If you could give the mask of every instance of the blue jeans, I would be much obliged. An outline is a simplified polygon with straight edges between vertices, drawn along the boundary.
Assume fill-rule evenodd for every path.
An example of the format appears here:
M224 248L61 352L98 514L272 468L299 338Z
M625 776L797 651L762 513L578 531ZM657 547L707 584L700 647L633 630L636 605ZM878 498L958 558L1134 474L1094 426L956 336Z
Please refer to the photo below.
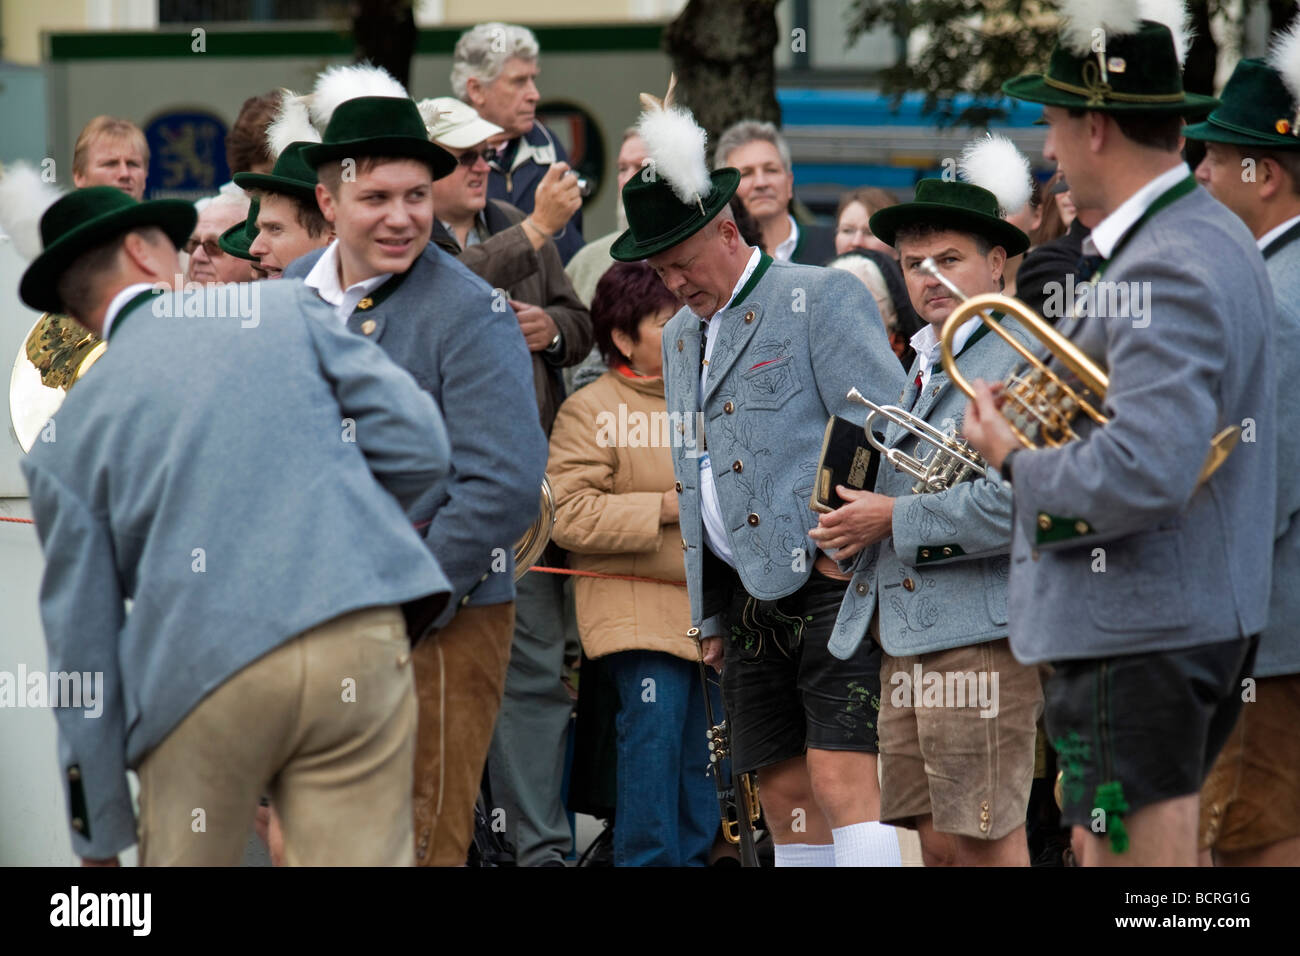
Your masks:
M707 723L697 664L662 652L636 650L612 654L605 660L621 700L617 718L617 803L614 833L615 866L705 866L720 820L714 782L708 772ZM715 684L709 683L715 717L722 719L721 701Z

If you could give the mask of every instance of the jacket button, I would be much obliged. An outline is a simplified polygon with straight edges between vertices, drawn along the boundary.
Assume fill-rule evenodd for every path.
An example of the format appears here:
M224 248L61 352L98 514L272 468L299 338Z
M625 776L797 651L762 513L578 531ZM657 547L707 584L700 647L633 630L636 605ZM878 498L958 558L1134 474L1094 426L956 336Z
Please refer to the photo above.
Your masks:
M921 558L925 559L929 558L931 553L929 549L921 549L920 554Z
M859 583L855 588L857 595L865 595L868 589L867 585L864 583Z
M362 322L360 327L363 334L368 335L373 334L376 328L376 322L372 319L367 319Z
M745 313L744 318L744 323L752 323L755 318L755 313L751 309Z
M750 526L755 526L759 525L760 521L759 516L755 513L750 513L747 518L747 521Z
M359 300L356 307L361 310L368 310L374 306L373 298L366 296Z
M84 821L79 817L72 817L71 824L72 828L80 832L84 831L85 827Z
M986 821L982 821L979 827L982 832L987 832L989 829L989 823Z
M70 782L78 782L81 778L80 770L78 766L73 766L68 769L67 775Z
M681 540L681 546L683 551L688 550L688 546L686 541L683 537Z
M732 470L737 473L743 472L743 464L741 460L737 460L732 463Z
M679 352L684 350L684 340L680 339L676 343L677 349Z
M943 547L942 550L942 555L945 557L951 557L953 553L952 547Z
M1051 517L1045 513L1040 513L1037 518L1037 523L1039 528L1044 531L1047 531L1051 530L1053 523Z
M906 591L911 592L915 589L915 582L909 576L902 581L902 586Z
M1086 535L1089 531L1089 527L1086 522L1081 520L1075 522L1074 528L1075 532L1080 535Z
M724 404L723 409L726 414L732 414L734 411L734 405L732 401L728 401Z
M683 489L682 483L679 481L675 481L675 491L680 494Z

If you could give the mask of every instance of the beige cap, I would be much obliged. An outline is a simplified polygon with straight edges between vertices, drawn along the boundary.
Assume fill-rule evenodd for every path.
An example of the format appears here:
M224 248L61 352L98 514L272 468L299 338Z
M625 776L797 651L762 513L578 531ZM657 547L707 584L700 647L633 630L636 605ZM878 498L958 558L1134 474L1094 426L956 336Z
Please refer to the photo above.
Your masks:
M460 149L472 147L504 132L503 128L485 120L469 105L452 97L439 97L422 100L417 106L428 131L430 140L439 145Z

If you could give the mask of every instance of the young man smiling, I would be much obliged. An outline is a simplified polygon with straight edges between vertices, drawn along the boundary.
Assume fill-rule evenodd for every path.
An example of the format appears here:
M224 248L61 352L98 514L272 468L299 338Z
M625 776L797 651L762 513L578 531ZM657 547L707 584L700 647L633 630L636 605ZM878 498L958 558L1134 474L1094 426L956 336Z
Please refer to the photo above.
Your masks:
M513 314L494 308L493 289L429 241L434 220L433 179L451 173L456 161L429 140L417 108L401 86L376 67L346 67L329 70L317 80L312 106L314 122L325 125L322 143L305 149L303 158L317 170L316 199L338 238L326 248L296 261L284 272L287 278L303 278L351 330L374 340L431 394L444 412L452 447L453 475L433 491L434 514L424 537L452 583L454 601L436 622L438 630L417 643L412 651L419 701L415 780L415 838L418 865L463 865L472 833L473 808L504 683L514 619L512 546L536 516L548 447L536 417L528 350Z
M333 231L316 202L316 171L304 160L303 153L312 143L303 141L291 144L280 153L270 174L240 173L235 175L235 183L249 191L259 200L254 220L255 236L248 249L268 279L280 278L286 266L310 252L328 245L333 238Z

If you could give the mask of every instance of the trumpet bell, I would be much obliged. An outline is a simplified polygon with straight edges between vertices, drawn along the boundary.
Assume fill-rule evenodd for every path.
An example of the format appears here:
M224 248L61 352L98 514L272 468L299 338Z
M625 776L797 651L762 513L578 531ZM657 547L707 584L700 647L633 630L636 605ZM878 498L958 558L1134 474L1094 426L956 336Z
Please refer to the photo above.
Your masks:
M540 489L539 515L515 544L513 549L515 564L514 578L517 582L530 569L541 556L550 540L555 520L555 504L553 491L548 476L544 475Z
M38 318L20 348L12 367L9 396L10 416L15 435L24 452L29 452L46 424L62 404L68 391L102 355L106 347L102 341L68 316L46 313Z

